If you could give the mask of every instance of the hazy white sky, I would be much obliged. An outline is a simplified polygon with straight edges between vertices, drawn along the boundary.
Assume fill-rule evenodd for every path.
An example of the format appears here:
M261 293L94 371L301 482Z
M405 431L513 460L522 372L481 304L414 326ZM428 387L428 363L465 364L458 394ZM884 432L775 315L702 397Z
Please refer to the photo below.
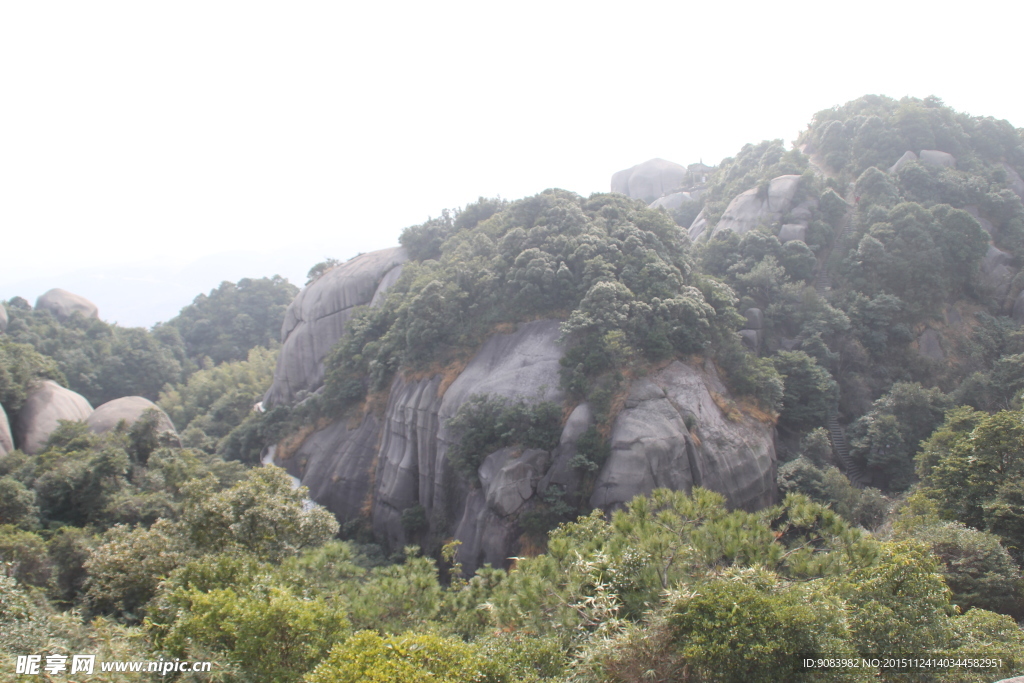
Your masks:
M183 263L228 250L299 251L340 257L395 244L401 228L484 195L517 198L557 185L583 194L607 190L611 173L656 156L682 162L716 163L748 142L780 137L791 142L816 111L868 93L940 97L959 110L1002 118L1024 127L1024 99L1019 84L1021 8L1015 3L843 3L836 14L819 2L698 3L484 2L102 2L0 2L0 299L11 295L2 284L59 275L90 265Z

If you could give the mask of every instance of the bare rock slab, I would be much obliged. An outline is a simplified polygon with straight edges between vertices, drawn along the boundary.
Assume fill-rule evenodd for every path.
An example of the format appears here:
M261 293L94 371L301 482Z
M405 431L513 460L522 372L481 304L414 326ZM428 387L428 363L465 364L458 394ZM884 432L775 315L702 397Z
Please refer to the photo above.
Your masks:
M106 402L94 410L88 417L86 421L91 431L98 434L103 434L113 430L123 421L130 427L136 423L147 410L156 410L158 415L157 431L161 433L168 433L177 436L176 430L171 420L162 409L150 400L140 396L129 396Z
M68 318L76 312L87 318L98 319L98 307L88 299L59 288L49 290L38 298L34 308L41 310L49 310L57 318L63 320Z
M92 407L84 397L50 380L46 380L32 390L24 406L18 415L17 428L17 443L21 450L32 455L41 452L53 431L57 429L60 420L85 421L93 411Z

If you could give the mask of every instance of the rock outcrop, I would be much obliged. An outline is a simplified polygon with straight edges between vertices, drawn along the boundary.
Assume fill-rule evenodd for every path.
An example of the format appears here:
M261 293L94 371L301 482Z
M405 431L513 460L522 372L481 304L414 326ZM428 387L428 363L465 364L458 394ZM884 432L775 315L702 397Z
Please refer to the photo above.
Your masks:
M918 338L917 342L919 354L931 360L940 361L945 360L945 354L941 345L941 338L939 334L936 330L929 328L924 331Z
M658 158L655 158L613 174L611 182L611 191L627 195L649 203L656 199L675 192L680 189L688 177L688 172L686 168L678 164Z
M49 290L38 298L35 307L41 310L48 310L56 317L62 320L66 319L75 313L79 313L86 318L98 319L98 307L88 299L59 288Z
M688 490L695 485L722 492L731 506L754 509L771 504L775 499L775 455L771 429L764 424L746 415L727 417L716 401L714 394L724 397L728 395L711 364L695 368L676 360L660 372L634 382L624 408L615 421L611 435L611 456L599 475L591 501L591 506L608 509L620 506L634 497L660 487Z
M714 232L733 231L739 234L743 234L764 224L775 224L791 209L795 195L799 187L801 175L785 175L771 179L766 193L762 195L757 188L748 190L735 197L729 204L715 228ZM694 229L691 225L691 240L700 236L693 234Z
M692 192L676 192L656 199L648 205L651 208L663 208L670 212L680 209L684 205L697 201L702 194L697 191Z
M302 290L288 307L282 327L282 347L272 385L264 397L264 406L293 402L300 392L313 392L323 384L323 359L341 336L356 307L380 300L383 292L397 280L402 265L408 258L404 248L398 247L363 254L329 270Z
M980 284L987 293L999 300L1003 299L1008 292L1015 273L1011 266L1013 258L1010 254L997 248L993 245L989 245L988 250L981 264L981 273Z
M8 418L2 405L0 408L0 458L14 449L13 439Z
M951 154L937 150L921 150L919 156L920 163L931 166L950 168L956 169L956 158Z
M60 420L86 420L94 410L84 397L50 380L45 380L31 391L25 404L18 415L16 433L16 443L21 450L29 454L38 454L44 447L49 437L58 426Z
M485 563L504 565L517 551L522 530L518 522L553 485L564 495L576 496L583 477L571 464L579 437L594 423L588 404L576 406L563 427L558 446L552 450L504 448L487 455L478 471L479 482L466 482L450 468L446 453L456 437L446 424L472 396L483 394L533 402L565 402L557 376L563 351L559 321L544 320L521 324L515 332L490 337L446 390L440 375L420 378L395 377L382 415L369 412L354 422L338 421L309 436L294 454L280 463L310 488L310 497L334 512L344 523L369 517L375 536L395 549L417 538L402 514L416 508L433 533L462 540L460 558L468 571ZM773 428L744 416L731 423L715 402L712 393L728 398L712 367L691 368L677 361L652 377L635 382L629 402L612 429L612 456L604 466L591 502L610 509L659 485L686 489L696 483L721 491L733 505L754 508L771 503L775 496Z
M140 396L128 396L106 402L93 411L85 421L94 433L103 434L115 429L121 421L125 421L129 427L141 418L144 412L148 410L156 410L158 414L157 431L161 433L167 433L177 437L176 429L167 414L150 400Z
M896 174L906 166L907 164L918 161L918 156L913 152L908 150L902 155L892 167L888 169L889 174Z
M5 305L0 301L0 333L5 332L8 326L9 321L8 316Z

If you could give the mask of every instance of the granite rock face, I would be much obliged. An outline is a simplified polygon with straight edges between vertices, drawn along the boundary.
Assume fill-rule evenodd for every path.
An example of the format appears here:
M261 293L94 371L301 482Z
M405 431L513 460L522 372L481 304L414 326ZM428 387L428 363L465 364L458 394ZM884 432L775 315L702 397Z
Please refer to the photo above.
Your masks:
M656 199L650 203L649 208L663 208L670 212L680 209L683 205L699 200L700 193L696 192L692 193L688 192L676 192Z
M35 307L41 310L49 310L57 318L63 320L77 312L86 318L98 319L98 307L93 303L85 298L62 289L55 288L50 290L38 297Z
M383 413L367 412L359 421L337 421L307 438L294 454L280 463L310 488L310 497L332 510L343 523L359 519L370 521L375 536L391 548L421 541L423 532L462 540L460 559L468 571L487 563L502 567L519 551L520 517L530 511L551 486L571 496L579 493L583 475L570 465L580 437L594 423L589 405L576 405L564 425L558 446L551 450L505 448L487 455L478 470L478 482L468 482L451 469L446 454L456 437L446 424L469 398L482 394L530 402L565 402L557 374L563 352L559 321L543 320L521 324L515 332L490 336L446 390L441 375L419 378L395 377ZM687 488L696 483L722 491L732 504L753 509L775 500L773 428L752 420L726 421L710 392L727 395L713 370L674 363L652 377L634 383L631 400L616 422L612 436L614 452L602 471L592 504L612 508L656 486ZM409 511L426 520L427 529L408 529ZM638 463L649 474L637 477L631 468ZM695 420L694 433L687 430L687 419Z
M920 162L925 165L956 169L956 158L951 154L937 150L921 150L919 157Z
M59 425L59 420L83 421L87 419L94 410L84 397L50 380L46 380L30 392L28 399L18 415L16 431L16 443L21 450L29 454L37 454L43 449L49 436Z
M157 429L159 433L167 433L177 437L176 429L167 414L150 400L140 396L128 396L106 402L94 410L85 421L93 432L97 434L103 434L115 429L122 420L126 422L129 427L139 420L146 410L156 410L158 414Z
M648 203L656 199L675 192L682 186L688 176L688 170L679 164L661 159L655 158L613 174L611 182L611 191L627 195L633 198L641 199Z
M301 391L313 392L323 384L323 360L343 333L345 325L352 316L356 307L380 300L382 293L396 281L401 267L408 258L405 250L399 247L362 254L328 271L301 291L287 309L281 335L282 345L272 385L264 397L266 407L293 401Z
M9 421L3 406L0 406L0 458L14 450L13 439Z
M940 335L935 329L926 329L919 337L917 341L918 345L918 350L921 355L935 361L940 361L945 359L945 354L942 348Z
M676 361L656 374L634 382L624 408L615 420L611 435L611 456L599 476L590 502L592 506L607 509L619 507L635 496L662 487L687 490L696 485L723 493L731 506L754 509L772 504L776 497L775 478L776 459L772 429L745 414L731 422L716 403L712 392L725 396L726 392L712 365L693 367Z
M3 303L0 303L0 333L5 332L7 328L9 320L6 308Z
M708 222L703 209L702 209L695 218L688 229L688 235L693 242L703 235L707 227Z
M766 196L760 196L756 188L743 192L731 201L715 228L715 232L733 231L739 234L743 234L763 224L775 224L792 206L793 200L799 187L801 175L783 175L770 180Z
M889 168L889 174L895 174L904 168L907 164L918 161L918 156L913 152L908 150L901 156L893 166Z
M1008 292L1015 273L1012 267L1012 256L1008 253L999 249L993 245L989 245L988 250L981 263L981 274L980 283L983 289L998 299L1004 298Z

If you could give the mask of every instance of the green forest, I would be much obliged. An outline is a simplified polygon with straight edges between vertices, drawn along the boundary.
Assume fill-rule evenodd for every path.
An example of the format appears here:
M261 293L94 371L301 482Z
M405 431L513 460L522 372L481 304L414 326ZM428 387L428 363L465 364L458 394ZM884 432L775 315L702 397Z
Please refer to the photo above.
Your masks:
M254 410L275 379L287 309L301 290L281 277L225 282L152 329L124 328L78 314L60 317L16 297L3 303L9 320L0 338L0 403L13 425L39 383L50 379L98 406L124 396L144 396L166 413L177 433L160 430L157 410L101 434L81 422L62 421L40 451L0 454L0 676L13 681L17 656L89 653L101 660L214 662L210 673L97 673L88 680L272 681L313 683L882 681L990 682L1024 673L1024 186L1024 132L1008 122L956 112L938 100L867 96L817 113L795 141L752 142L718 164L694 204L670 213L615 192L581 196L556 188L516 201L486 198L404 230L400 241L409 259L381 300L355 309L323 361L322 389ZM521 552L504 566L477 566L464 557L451 529L417 504L400 512L406 545L376 535L369 514L346 520L309 501L284 470L260 465L269 448L289 450L325 425L383 414L396 379L452 374L496 333L549 318L559 321L564 352L556 378L563 404L473 395L448 422L447 465L468 492L479 491L485 458L500 449L553 451L574 408L586 403L594 415L569 461L578 487L551 486L516 519ZM677 361L713 365L729 393L715 398L729 420L751 420L771 432L775 451L775 503L758 509L729 506L726 491L657 488L607 512L588 504L611 453L610 436L633 384ZM789 207L745 231L720 229L741 192L770 206L774 178L794 178ZM891 667L869 662L883 657L997 659L997 666ZM345 265L329 258L310 269L308 287ZM807 669L803 659L846 660L847 666ZM780 227L800 222L803 239L780 239Z

